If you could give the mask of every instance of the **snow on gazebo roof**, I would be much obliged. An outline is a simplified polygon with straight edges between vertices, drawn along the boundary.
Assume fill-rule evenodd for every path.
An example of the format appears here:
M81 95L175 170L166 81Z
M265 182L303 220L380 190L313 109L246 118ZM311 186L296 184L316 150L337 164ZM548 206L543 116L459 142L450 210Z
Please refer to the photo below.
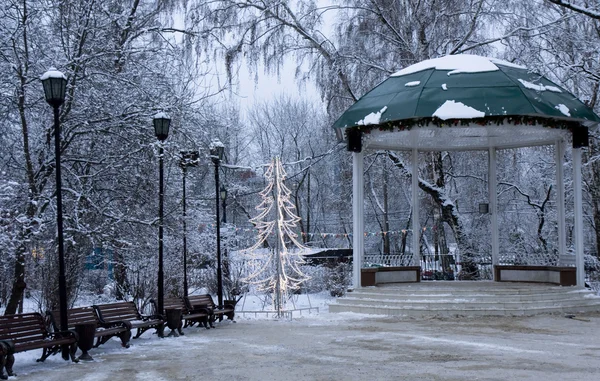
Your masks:
M566 129L597 126L600 119L592 110L567 91L546 78L521 66L497 59L465 54L447 56L424 61L398 71L366 94L341 115L332 127L341 130L355 127L367 135L363 144L370 148L388 149L453 150L486 149L491 146L499 148L519 147L552 143L564 135Z

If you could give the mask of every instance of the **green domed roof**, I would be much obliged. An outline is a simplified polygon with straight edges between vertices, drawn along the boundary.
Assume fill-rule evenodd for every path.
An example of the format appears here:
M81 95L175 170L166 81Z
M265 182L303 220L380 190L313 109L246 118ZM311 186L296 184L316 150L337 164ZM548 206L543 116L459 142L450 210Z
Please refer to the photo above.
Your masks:
M363 125L370 114L377 114L384 108L378 123L366 123L377 124L392 121L416 118L431 118L436 116L436 112L446 104L460 104L467 106L462 111L457 107L447 113L439 115L441 119L458 119L488 116L534 116L546 118L576 120L584 124L595 124L600 122L600 118L588 107L571 94L546 78L523 67L499 60L472 55L455 55L428 60L408 67L392 75L365 95L345 112L334 124L334 128L342 128Z
M539 120L545 120L545 124L567 122L574 125L594 126L600 122L600 118L588 107L567 91L541 75L531 72L525 68L505 61L473 55L453 55L424 61L406 68L394 74L366 94L347 110L342 115L332 126L337 129L364 126L360 130L369 131L378 127L389 130L395 125L433 123L440 125L447 121L464 124L480 125L479 131L475 132L471 129L464 134L484 135L489 140L491 134L515 134L514 125L520 125L519 130L539 126ZM505 132L495 126L504 124L503 120L512 120L512 131ZM495 123L482 129L483 122L491 120ZM474 149L491 143L479 144L475 142ZM461 147L469 147L469 142L462 142ZM506 141L506 146L515 145ZM540 138L531 136L532 141ZM521 123L525 117L528 123Z

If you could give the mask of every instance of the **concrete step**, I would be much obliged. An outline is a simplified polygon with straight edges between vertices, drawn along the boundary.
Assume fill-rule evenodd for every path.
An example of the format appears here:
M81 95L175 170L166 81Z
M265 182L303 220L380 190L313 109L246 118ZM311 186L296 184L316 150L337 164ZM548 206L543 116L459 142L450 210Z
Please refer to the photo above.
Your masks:
M457 295L461 294L510 295L526 295L543 293L547 294L552 293L562 293L572 291L581 290L574 287L566 287L550 285L545 285L534 284L530 287L526 286L518 286L512 283L508 287L498 282L489 282L485 281L477 282L470 282L466 285L459 281L451 282L424 282L407 284L406 286L395 285L364 287L355 289L354 293L375 292L379 294L395 294L402 293L408 295L423 295L436 294L440 295L447 294ZM502 285L497 287L494 285Z
M591 292L584 290L576 290L567 292L557 293L555 292L546 294L542 293L532 294L500 294L496 295L492 294L466 293L454 294L456 293L432 294L428 294L424 293L419 295L398 293L398 294L387 293L381 294L373 291L369 292L353 292L346 295L347 299L387 300L400 302L421 301L428 301L433 302L453 300L468 302L516 302L543 301L549 302L576 299L590 297L594 297Z
M600 311L600 297L588 290L571 287L562 287L553 285L487 282L446 282L424 283L390 285L355 289L329 306L329 312L351 312L386 315L423 316L471 316L500 315L519 316L546 313L576 313L594 311Z
M541 314L551 314L556 313L575 314L589 312L596 312L600 311L600 305L568 307L548 307L542 308L512 309L498 308L494 309L486 308L476 309L478 308L448 309L422 309L400 308L372 307L349 305L344 305L330 304L329 311L333 313L349 312L378 315L418 317L444 317L467 316L531 316Z
M553 307L557 306L568 307L577 306L600 305L600 300L582 299L567 299L548 301L543 300L519 301L490 301L484 302L476 300L461 299L447 300L419 301L408 301L404 302L396 300L374 299L363 299L350 298L341 300L337 304L346 304L375 307L381 306L390 307L410 307L419 308L423 307L430 308L447 308L454 309L469 308L473 306L480 308L509 308L516 309Z

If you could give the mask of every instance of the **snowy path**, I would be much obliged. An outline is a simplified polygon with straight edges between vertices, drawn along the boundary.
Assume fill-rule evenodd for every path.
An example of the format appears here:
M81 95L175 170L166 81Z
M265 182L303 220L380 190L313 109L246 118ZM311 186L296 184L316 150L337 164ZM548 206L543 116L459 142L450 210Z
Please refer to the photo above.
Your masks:
M18 354L15 370L19 375L15 380L41 380L54 381L77 380L100 381L107 380L188 380L211 379L236 380L523 380L595 380L600 376L600 315L588 315L589 322L569 319L559 316L541 316L526 318L495 318L411 320L348 314L333 314L323 313L289 321L249 320L240 317L237 324L223 322L215 329L187 328L185 337L160 339L147 333L129 349L122 349L116 340L90 352L96 361L90 363L70 364L55 356L43 364L34 363L32 354Z

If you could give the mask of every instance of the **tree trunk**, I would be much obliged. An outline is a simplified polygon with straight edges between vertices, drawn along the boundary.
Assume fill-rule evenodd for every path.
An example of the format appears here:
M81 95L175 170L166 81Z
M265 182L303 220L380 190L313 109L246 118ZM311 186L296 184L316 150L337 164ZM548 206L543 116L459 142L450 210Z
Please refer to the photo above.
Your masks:
M28 37L28 13L27 2L23 1L22 6L20 23L22 27L22 33L20 37L22 43L23 51L22 63L16 68L19 81L19 87L17 88L18 100L17 104L19 113L23 143L23 153L25 160L27 178L29 191L28 198L28 204L26 207L26 214L27 218L18 237L19 244L16 250L15 255L14 276L12 289L5 312L6 315L15 314L22 300L26 286L25 279L25 261L27 250L26 244L29 240L32 232L30 227L36 212L35 201L39 193L34 178L34 173L29 144L28 123L26 117L26 87L28 78L29 61L28 52L29 48Z
M11 292L5 311L5 315L11 315L16 314L20 303L23 297L26 286L25 279L25 254L22 246L20 246L18 250L19 252L16 257L14 271L14 278Z
M127 276L125 260L121 250L116 247L116 253L114 253L114 258L110 258L113 263L113 272L116 285L115 292L115 296L117 300L124 300L126 295L129 291L129 285L127 281Z
M388 198L388 177L387 168L383 167L383 209L383 219L384 217L383 226L383 250L385 258L389 258L390 250L390 237L389 233L390 229L389 219Z

